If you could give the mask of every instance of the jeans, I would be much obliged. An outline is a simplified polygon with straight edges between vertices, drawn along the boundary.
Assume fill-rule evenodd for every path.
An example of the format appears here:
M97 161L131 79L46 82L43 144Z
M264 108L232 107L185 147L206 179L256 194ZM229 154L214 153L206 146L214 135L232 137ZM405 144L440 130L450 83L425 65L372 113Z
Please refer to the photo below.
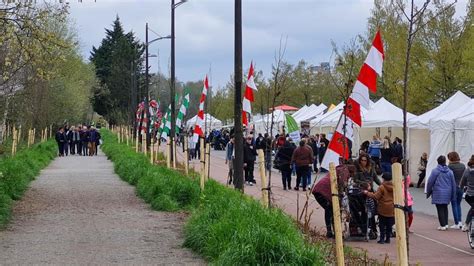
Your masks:
M391 173L392 171L391 167L391 163L389 162L381 162L381 167L383 172L386 172Z
M469 224L472 220L472 218L474 214L474 196L465 195L465 200L471 207L467 214L465 224Z
M308 178L307 180L307 175L309 171L309 167L306 165L302 165L304 166L297 166L296 169L297 179L295 189L297 189L301 181L302 181L302 186L303 190L306 190L307 184Z
M86 141L82 141L82 154L83 156L87 156L89 155L88 150L88 142Z
M281 171L282 176L282 180L283 188L286 189L291 189L291 171L287 171L283 170L284 171Z
M379 216L379 223L380 237L380 241L382 241L389 242L392 232L392 228L395 222L395 221L394 217L388 217L380 215Z
M439 223L441 227L447 226L448 222L448 205L446 204L436 204L436 205L438 216Z
M264 155L265 161L265 167L267 171L271 171L271 165L272 153L269 149L267 152L266 150Z
M332 233L333 217L332 203L326 199L323 195L317 192L313 194L316 200L325 211L324 214L325 223L327 230L328 233Z
M307 178L307 186L310 186L311 184L312 175L312 171L311 167L308 167Z
M417 183L417 187L418 189L421 185L426 175L426 170L422 170L419 175L419 179Z
M463 192L461 188L457 187L456 190L456 197L455 201L451 202L453 215L455 223L456 224L460 223L462 220L461 216L462 218L461 204Z

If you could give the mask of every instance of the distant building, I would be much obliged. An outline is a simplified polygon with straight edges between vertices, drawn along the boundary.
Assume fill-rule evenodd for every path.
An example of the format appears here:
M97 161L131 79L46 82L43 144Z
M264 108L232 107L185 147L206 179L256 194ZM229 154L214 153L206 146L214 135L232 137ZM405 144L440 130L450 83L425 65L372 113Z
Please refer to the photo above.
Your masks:
M310 68L312 72L321 73L329 73L331 68L329 62L321 62L320 65L312 66L310 66Z

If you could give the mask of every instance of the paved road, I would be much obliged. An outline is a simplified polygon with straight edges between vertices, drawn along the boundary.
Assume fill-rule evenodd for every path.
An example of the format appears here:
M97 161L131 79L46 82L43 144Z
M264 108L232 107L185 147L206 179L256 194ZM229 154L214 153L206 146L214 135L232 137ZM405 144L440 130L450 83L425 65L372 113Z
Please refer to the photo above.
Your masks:
M188 250L182 248L183 238L182 232L184 219L183 214L157 212L152 210L143 202L135 196L134 188L122 181L113 172L113 165L103 154L96 157L65 157L54 160L31 185L30 189L14 207L13 220L5 231L0 231L0 264L14 265L37 264L82 264L94 265L125 264L197 265L206 264L199 257Z
M413 234L410 234L409 244L410 254L410 262L415 263L419 262L424 265L474 265L474 251L468 245L466 233L456 230L449 230L445 232L436 231L438 224L435 214L435 208L425 198L421 190L411 188L415 197L415 218L412 227ZM281 175L273 170L272 175L272 187L274 203L295 218L298 209L297 202L299 201L300 209L306 199L306 194L301 191L283 191L281 183ZM384 261L386 253L392 261L396 261L397 254L396 251L395 241L388 245L382 245L378 244L374 241L367 242L355 242L351 241L345 243L355 248L361 248L369 251L369 255L382 261ZM211 151L211 177L216 180L225 184L227 177L227 167L224 162L224 151ZM309 208L314 211L311 220L311 226L324 232L324 213L312 196L309 199ZM257 182L257 186L245 186L245 192L260 200L261 196L261 190L259 172L257 166L255 170L255 175ZM194 160L191 164L196 170L200 169L198 160ZM178 159L183 159L182 154L178 154ZM291 182L295 183L295 177Z

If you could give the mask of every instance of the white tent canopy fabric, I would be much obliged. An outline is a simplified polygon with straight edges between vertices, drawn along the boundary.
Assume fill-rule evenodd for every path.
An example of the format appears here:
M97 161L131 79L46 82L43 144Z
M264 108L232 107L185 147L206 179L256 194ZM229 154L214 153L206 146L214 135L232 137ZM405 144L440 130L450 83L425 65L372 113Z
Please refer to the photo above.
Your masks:
M210 127L210 130L214 129L218 129L222 127L223 125L222 121L216 118L211 115L206 113L204 117L204 123L208 126L206 127ZM196 124L197 119L197 115L195 115L195 116L191 118L186 122L186 126L187 128L194 127Z
M367 111L362 110L362 127L403 127L403 110L400 108L394 105L382 97L382 98L372 105L370 109L366 110ZM410 119L417 117L412 114L407 112L407 120Z
M268 131L273 136L275 136L279 131L281 127L285 122L285 112L281 110L276 110L272 112L273 113L263 115L262 118L254 121L254 131L257 133L265 133ZM272 118L273 115L273 120L274 124L272 130L270 130L271 126Z
M410 128L421 129L428 129L431 119L437 118L443 115L454 111L463 105L471 100L470 98L460 91L457 92L440 105L437 107L415 118L413 118L408 121L408 125Z
M304 106L299 109L299 110L292 114L292 115L295 119L307 110L309 106L305 105Z
M437 164L437 158L441 155L447 155L448 152L454 151L458 152L462 161L466 162L474 151L474 99L471 100L453 111L445 114L436 118L431 119L429 123L430 135L430 153L427 168L427 175L431 174L431 170L435 168Z
M306 121L308 121L314 118L324 112L327 108L327 106L323 104L321 104L318 106L314 104L313 104L307 108L302 112L297 115L293 115L293 119L294 117L297 122Z

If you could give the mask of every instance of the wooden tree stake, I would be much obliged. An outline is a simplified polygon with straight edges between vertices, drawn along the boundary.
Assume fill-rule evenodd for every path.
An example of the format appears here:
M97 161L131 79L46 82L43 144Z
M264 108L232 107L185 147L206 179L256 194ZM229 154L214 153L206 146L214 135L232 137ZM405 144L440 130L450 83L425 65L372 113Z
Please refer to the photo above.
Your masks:
M392 180L394 187L394 193L395 217L396 233L397 247L398 261L398 265L408 265L408 257L406 237L406 232L405 213L403 208L404 204L403 192L402 183L403 178L402 173L402 165L399 163L393 163L392 166L392 174L393 172Z
M262 203L265 208L269 208L268 194L268 190L265 186L267 185L266 171L265 166L265 162L264 153L263 149L259 149L257 150L258 156L258 161L260 174L262 187L261 192L262 190Z
M338 266L344 266L344 256L343 245L342 228L340 210L339 199L339 195L337 181L337 175L334 163L330 163L329 167L330 169L330 174L331 188L332 198L333 218L335 234L336 250L336 260Z
M185 160L184 164L185 168L185 174L188 175L189 175L189 162L188 145L188 138L185 136L183 145L185 145L184 148L184 154Z
M204 145L205 145L204 140L203 138L199 138L200 144L200 161L201 165L200 180L200 184L201 190L204 190L205 184L205 157L204 150L205 152Z

